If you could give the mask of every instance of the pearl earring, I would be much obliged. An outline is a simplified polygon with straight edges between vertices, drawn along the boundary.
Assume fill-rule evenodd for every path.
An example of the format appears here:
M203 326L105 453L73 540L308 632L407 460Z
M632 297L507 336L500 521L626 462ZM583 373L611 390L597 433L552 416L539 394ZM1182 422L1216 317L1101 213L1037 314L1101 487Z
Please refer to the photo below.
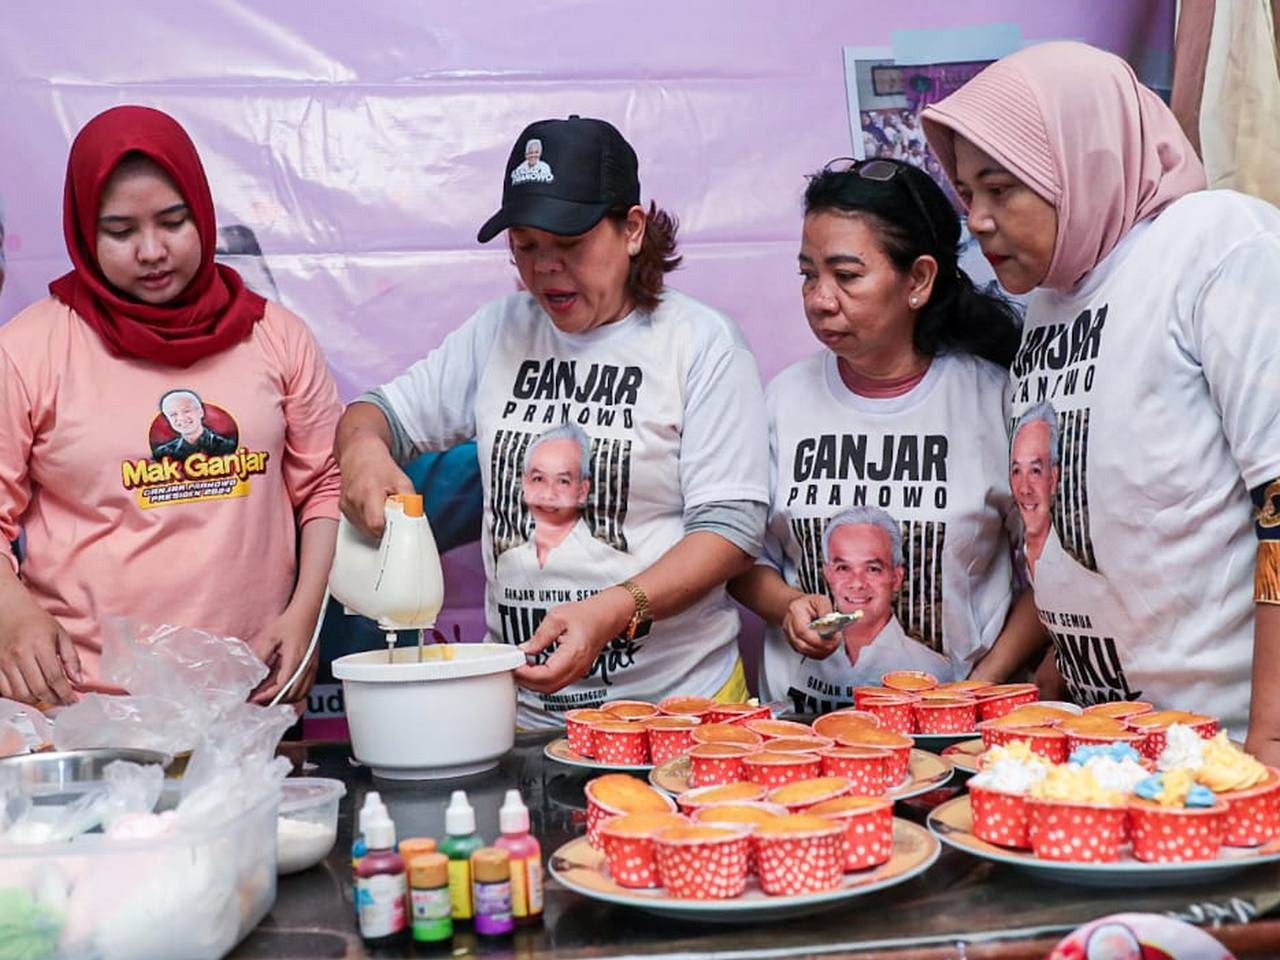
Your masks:
M910 297L909 303L912 308L916 307L918 302L916 297Z

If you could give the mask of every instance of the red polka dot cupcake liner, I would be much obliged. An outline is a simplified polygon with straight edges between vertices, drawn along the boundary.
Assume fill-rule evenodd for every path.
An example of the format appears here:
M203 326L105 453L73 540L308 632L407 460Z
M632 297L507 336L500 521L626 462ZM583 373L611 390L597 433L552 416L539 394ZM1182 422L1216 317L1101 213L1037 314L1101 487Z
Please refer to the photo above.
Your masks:
M868 699L860 706L861 710L874 716L882 729L909 735L915 731L915 715L913 709L915 698L903 697Z
M1142 736L1136 747L1143 756L1153 761L1157 760L1167 744L1167 728L1144 729L1140 727L1134 727L1135 731ZM1188 725L1197 735L1204 739L1210 738L1216 734L1218 729L1218 723L1216 719L1210 719L1202 722Z
M876 866L889 860L893 851L893 826L892 801L885 800L882 805L839 813L822 815L844 824L843 851L842 870L847 873Z
M587 800L587 837L590 845L596 849L602 849L599 834L599 828L605 821L629 812L601 802L592 795L590 782L584 792ZM659 794L668 805L671 812L678 812L675 801L663 794Z
M1032 797L1027 800L1029 815L1028 837L1035 856L1045 860L1098 863L1117 862L1127 834L1127 810L1125 806L1110 806L1042 799Z
M687 754L694 745L692 733L698 722L691 717L686 725L679 725L680 717L661 717L645 722L650 760L654 765L662 764L675 757Z
M602 848L607 860L610 876L621 886L632 888L649 888L661 886L662 881L657 862L653 835L643 835L616 833L610 831L610 823L621 818L610 818L603 822L598 832Z
M749 721L760 719L764 720L772 719L771 710L766 706L754 706L746 704L716 704L704 720L705 723L725 723L744 724Z
M977 722L977 702L972 700L966 700L955 702L922 699L912 705L915 732L922 734L938 734L967 733L974 730Z
M744 779L773 789L797 781L817 778L821 771L821 759L815 754L767 754L762 752L742 758L742 770Z
M889 756L886 768L886 789L891 790L906 781L909 775L912 745L908 743L900 746L872 743L859 743L855 737L842 737L837 740L838 745L848 747L855 747L870 748L887 752Z
M1280 837L1280 771L1270 767L1268 777L1261 785L1241 791L1230 791L1219 794L1219 798L1227 804L1228 810L1225 819L1223 843L1232 846L1258 846Z
M593 757L594 744L590 724L598 721L604 716L601 710L584 708L568 711L565 715L566 736L569 748L581 756L589 758Z
M598 726L591 729L593 754L594 758L604 763L623 765L644 765L650 763L648 733L641 723L630 725L635 728L624 732L613 730L605 730Z
M892 758L889 751L870 748L846 747L833 747L819 752L821 767L820 776L835 776L847 778L851 783L850 794L860 796L882 796L890 785L888 778Z
M1032 684L1027 684L1024 688L983 697L984 691L978 691L978 721L991 720L1008 714L1018 707L1035 702L1039 699L1038 689Z
M741 895L747 883L750 834L748 830L724 828L721 837L683 840L670 838L671 831L661 831L655 838L656 858L663 885L670 896L685 899L725 899Z
M845 854L844 850L845 824L833 821L830 829L799 834L755 834L752 838L757 860L760 886L767 895L785 896L821 892L839 887L843 879Z
M766 802L751 802L742 804L736 803L713 804L699 807L693 812L692 821L714 825L729 824L735 826L740 826L752 835L759 828L759 823L715 820L717 807L749 807L761 810L775 816L783 816L788 813L785 807ZM748 876L758 876L758 867L754 844L748 843Z
M743 758L751 755L753 751L744 747L732 747L728 745L710 744L694 746L689 752L690 764L690 782L693 787L702 787L726 784L746 779L743 763Z
M970 782L969 793L974 835L985 841L999 846L1022 849L1030 848L1031 844L1028 836L1029 812L1026 795L1008 793L977 786Z
M1141 742L1144 738L1142 734L1130 733L1122 735L1083 735L1067 733L1067 739L1066 754L1068 758L1079 747L1086 746L1107 745L1118 742L1130 745L1141 754Z
M1157 863L1213 860L1218 857L1225 833L1228 805L1220 801L1211 808L1173 808L1142 800L1133 800L1129 806L1130 837L1133 845L1133 856L1140 861Z

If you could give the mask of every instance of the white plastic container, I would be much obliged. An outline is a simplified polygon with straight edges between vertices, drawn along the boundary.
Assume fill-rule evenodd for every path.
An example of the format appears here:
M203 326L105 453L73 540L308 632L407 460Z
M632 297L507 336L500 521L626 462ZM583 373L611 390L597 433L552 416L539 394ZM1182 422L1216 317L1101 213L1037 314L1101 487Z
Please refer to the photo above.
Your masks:
M69 842L0 846L0 898L10 903L32 897L42 906L27 914L37 935L52 951L32 954L50 960L174 960L217 960L230 952L268 913L276 897L276 834L278 791L271 789L247 811L236 811L171 836L125 841L98 834L84 834ZM177 798L177 782L166 781L166 796ZM5 936L29 937L33 930L20 934L6 927ZM16 948L13 941L0 947Z
M513 671L526 663L524 653L510 645L487 644L438 644L424 648L426 659L420 663L417 647L396 648L393 663L382 650L344 656L331 664L334 677L343 681L345 706L354 756L377 776L392 779L432 779L467 775L491 768L514 744L516 695Z
M341 781L324 778L287 778L283 784L277 826L277 873L283 875L305 870L324 860L336 842L339 801L346 793L346 787Z

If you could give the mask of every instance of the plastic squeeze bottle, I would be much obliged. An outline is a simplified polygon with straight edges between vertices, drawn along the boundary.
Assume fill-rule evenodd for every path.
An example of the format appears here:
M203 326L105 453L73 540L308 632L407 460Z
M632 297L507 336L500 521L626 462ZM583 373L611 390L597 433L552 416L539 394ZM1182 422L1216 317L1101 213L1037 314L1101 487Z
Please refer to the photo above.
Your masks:
M389 818L389 814L381 799L378 791L370 791L365 794L362 806L357 817L357 826L352 845L352 863L353 875L357 875L360 862L367 851L365 833L368 823L377 815ZM358 922L360 909L359 896L353 897L353 907Z
M448 859L442 852L420 853L408 860L411 888L413 940L425 943L437 943L451 939L453 932L448 872Z
M369 946L390 945L402 939L407 928L406 906L407 886L404 861L395 850L395 828L391 820L384 816L374 816L367 824L365 837L368 848L356 871L357 901L359 908L359 928L361 936Z
M530 816L518 789L507 790L499 815L500 835L494 842L495 847L506 850L510 856L511 892L512 912L517 924L538 922L543 912L543 879L540 843L529 831Z
M485 845L476 832L476 820L474 810L469 803L464 790L454 790L446 811L446 835L439 845L439 851L449 857L449 888L453 921L471 921L473 914L472 882L470 860L471 854Z

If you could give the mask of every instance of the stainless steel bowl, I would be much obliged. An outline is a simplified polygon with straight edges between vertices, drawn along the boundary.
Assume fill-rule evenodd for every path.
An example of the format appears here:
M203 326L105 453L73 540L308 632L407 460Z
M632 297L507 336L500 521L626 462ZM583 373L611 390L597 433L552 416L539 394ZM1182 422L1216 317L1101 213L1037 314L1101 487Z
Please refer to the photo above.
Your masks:
M100 748L38 753L0 758L0 771L17 769L22 783L33 792L43 794L60 792L103 779L106 766L113 761L122 760L140 764L157 764L166 767L173 759L166 754L150 750Z

